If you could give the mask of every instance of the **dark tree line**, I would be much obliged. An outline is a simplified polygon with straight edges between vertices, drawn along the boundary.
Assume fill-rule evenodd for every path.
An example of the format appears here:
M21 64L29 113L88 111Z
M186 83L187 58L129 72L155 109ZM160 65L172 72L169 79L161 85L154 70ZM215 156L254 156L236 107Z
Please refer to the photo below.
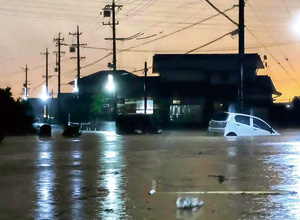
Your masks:
M13 96L12 98L11 88L7 87L9 88L4 89L0 89L0 133L7 135L16 135L32 133L34 131L32 125L34 121L33 111L31 106L28 101L23 101L20 99L14 100Z

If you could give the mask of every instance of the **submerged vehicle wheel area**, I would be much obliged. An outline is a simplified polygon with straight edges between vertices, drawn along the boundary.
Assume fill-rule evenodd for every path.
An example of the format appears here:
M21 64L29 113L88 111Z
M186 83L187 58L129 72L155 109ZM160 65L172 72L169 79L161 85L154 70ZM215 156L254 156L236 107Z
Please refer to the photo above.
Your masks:
M229 132L226 136L237 136L237 134L233 132Z
M274 130L271 126L261 119L251 115L236 113L221 112L214 115L212 119L209 123L208 132L215 132L223 134L225 136L258 136L277 135L281 135Z

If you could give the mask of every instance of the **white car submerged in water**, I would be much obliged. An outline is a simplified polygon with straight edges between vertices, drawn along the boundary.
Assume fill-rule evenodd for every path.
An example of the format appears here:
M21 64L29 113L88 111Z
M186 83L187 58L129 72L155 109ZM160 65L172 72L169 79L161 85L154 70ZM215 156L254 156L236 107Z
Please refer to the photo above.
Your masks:
M216 114L210 122L208 129L209 133L222 135L225 136L254 136L275 135L281 135L272 128L272 127L262 120L254 116L244 114L236 113L222 112L217 114Z

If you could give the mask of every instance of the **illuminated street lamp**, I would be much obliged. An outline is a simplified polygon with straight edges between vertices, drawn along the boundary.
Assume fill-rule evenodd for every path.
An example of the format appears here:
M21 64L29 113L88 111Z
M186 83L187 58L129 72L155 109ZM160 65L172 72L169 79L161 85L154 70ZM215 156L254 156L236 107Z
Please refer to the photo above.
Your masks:
M74 84L73 93L78 94L78 92L79 92L77 79L75 79Z
M48 96L46 89L46 87L44 84L43 87L42 94L40 98L44 101L47 101L49 97Z
M26 101L28 99L27 94L27 88L25 86L24 91L23 101L24 99Z
M294 29L300 36L300 17L299 15L295 23L294 24Z
M114 96L115 95L113 95L115 91L116 93L115 88L116 90L113 78L113 76L114 75L110 74L108 76L108 81L106 87L106 88L110 93L111 91L112 97L112 101ZM116 105L112 105L114 106L114 112L116 112ZM114 102L117 102L117 100L114 100Z
M113 81L113 75L109 74L108 77L108 82L106 87L108 91L113 92L115 91L115 85Z
M48 105L47 101L49 97L48 96L47 90L45 85L43 85L43 89L42 94L40 98L45 102L44 109L44 118L47 119L48 119L49 115L48 114Z

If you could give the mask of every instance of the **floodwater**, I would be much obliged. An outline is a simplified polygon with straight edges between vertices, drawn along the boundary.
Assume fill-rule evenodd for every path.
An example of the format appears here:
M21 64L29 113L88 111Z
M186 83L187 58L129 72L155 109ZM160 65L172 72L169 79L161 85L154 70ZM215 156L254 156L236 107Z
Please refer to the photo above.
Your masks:
M7 137L0 145L0 219L286 219L300 219L300 202L299 198L300 186L300 130L283 130L281 136L258 137L210 137L203 131L166 131L160 135L134 135L120 136L112 132L84 132L80 138L65 138L61 136L62 130L55 128L50 139L40 139L36 136ZM190 210L181 210L176 208L176 200L180 197L197 197L205 203L201 208ZM157 192L151 195L147 194L153 189ZM238 192L247 190L248 194Z

